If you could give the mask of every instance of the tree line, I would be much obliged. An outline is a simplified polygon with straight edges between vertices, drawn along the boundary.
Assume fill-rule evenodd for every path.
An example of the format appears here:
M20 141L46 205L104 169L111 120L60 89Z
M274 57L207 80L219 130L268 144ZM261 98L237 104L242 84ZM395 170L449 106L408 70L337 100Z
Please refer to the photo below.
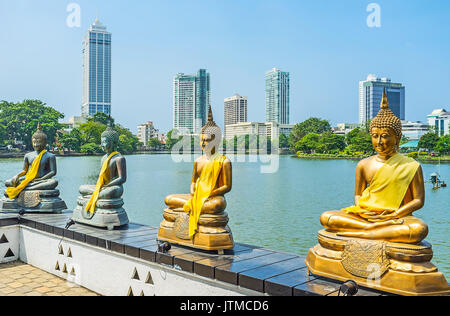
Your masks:
M36 130L38 123L40 122L44 131L47 135L49 147L61 150L66 150L88 154L94 154L103 152L100 145L101 139L101 134L106 130L109 116L103 113L98 113L88 119L86 123L74 128L69 132L64 132L64 125L58 122L65 117L63 114L39 100L25 100L22 102L16 103L4 101L0 101L0 143L4 146L21 144L28 150L32 149L31 137ZM119 143L118 150L124 154L136 152L142 144L130 131L119 124L115 124L114 129L119 133Z
M370 133L368 131L368 126L354 129L345 136L334 134L329 121L318 118L310 118L302 122L295 125L289 137L290 150L295 153L300 154L311 154L315 153L322 154L330 154L363 155L373 153Z

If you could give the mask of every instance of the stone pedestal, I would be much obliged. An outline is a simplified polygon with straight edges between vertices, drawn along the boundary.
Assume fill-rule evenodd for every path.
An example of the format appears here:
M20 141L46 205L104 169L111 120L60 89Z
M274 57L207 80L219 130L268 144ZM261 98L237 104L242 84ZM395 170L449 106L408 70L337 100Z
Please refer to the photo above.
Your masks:
M445 278L431 262L433 254L431 245L425 241L419 244L406 244L341 237L334 233L323 230L318 233L319 244L309 250L306 261L306 265L311 273L321 276L341 281L353 280L363 286L386 292L410 296L427 296L450 295L450 288Z
M96 227L105 228L112 230L117 227L120 227L128 224L129 220L126 212L123 207L124 203L122 198L112 199L100 199L97 201L95 213L93 215L85 210L85 206L89 202L91 195L87 196L80 196L77 201L77 205L73 213L72 219L77 223L84 224Z
M28 190L24 189L16 199L10 199L4 196L0 201L0 212L5 213L18 213L22 210L28 213L61 213L62 211L67 209L66 203L59 197L60 191L56 189L50 190Z
M161 222L158 235L158 240L162 241L166 241L171 243L209 251L217 250L234 249L234 243L231 231L227 224L229 220L227 213L222 211L215 214L201 214L198 225L198 232L191 241L188 236L189 222L189 216L182 208L176 209L168 208L164 210L164 220Z

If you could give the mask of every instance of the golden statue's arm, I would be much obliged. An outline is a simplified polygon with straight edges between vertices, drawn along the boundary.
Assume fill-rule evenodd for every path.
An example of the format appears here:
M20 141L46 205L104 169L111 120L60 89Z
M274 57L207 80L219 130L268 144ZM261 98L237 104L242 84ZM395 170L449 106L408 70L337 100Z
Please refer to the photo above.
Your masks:
M192 178L192 182L190 188L190 194L193 195L194 195L196 187L196 183L199 177L197 170L198 166L198 165L197 161L194 161L193 172Z
M223 196L227 193L231 191L232 187L232 167L231 162L227 157L224 162L222 168L221 175L221 179L219 179L219 181L224 184L223 185L215 189L211 192L210 197L219 196Z
M359 163L358 164L356 169L355 184L355 205L358 205L358 202L363 193L366 189L368 184L364 175L365 164L364 160Z

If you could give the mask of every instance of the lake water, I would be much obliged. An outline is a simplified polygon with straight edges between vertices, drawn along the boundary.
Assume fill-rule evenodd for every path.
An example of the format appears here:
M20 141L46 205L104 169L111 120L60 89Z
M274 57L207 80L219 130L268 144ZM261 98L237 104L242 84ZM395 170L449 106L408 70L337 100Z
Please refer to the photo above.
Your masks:
M266 174L261 173L261 162L249 162L250 156L241 156L247 161L233 163L233 189L227 196L230 225L236 242L247 243L293 253L306 255L308 249L317 243L317 231L321 229L319 219L322 212L350 206L353 202L354 180L356 161L346 160L312 160L298 159L287 156L280 156L278 172ZM189 193L193 162L174 162L169 155L127 155L128 178L124 195L125 207L131 221L157 227L161 221L165 196L174 193ZM433 261L450 282L450 187L433 191L430 183L426 183L426 206L414 214L429 224L430 232L427 240L432 243L435 255ZM58 157L58 177L61 196L72 210L75 206L80 184L95 184L97 179L100 166L100 157ZM22 166L22 160L14 159L2 159L0 163L0 181L10 178L18 172ZM429 180L431 173L438 171L438 164L422 164L425 178ZM450 164L442 164L440 168L443 179L450 183Z

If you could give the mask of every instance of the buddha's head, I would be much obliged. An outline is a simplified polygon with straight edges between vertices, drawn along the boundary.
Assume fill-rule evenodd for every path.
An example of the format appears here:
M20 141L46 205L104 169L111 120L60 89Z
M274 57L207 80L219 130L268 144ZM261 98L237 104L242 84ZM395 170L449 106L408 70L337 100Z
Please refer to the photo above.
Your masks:
M46 148L48 142L47 137L47 136L42 130L42 128L41 123L38 123L38 127L36 132L32 135L32 145L35 151L40 152Z
M209 106L208 119L206 125L202 127L200 137L200 144L202 149L205 153L212 154L216 153L219 145L220 145L222 139L222 135L220 127L214 122L213 117L211 106Z
M402 127L401 120L389 109L389 105L386 91L384 88L381 104L381 109L377 115L372 121L370 125L370 131L372 139L372 143L375 150L382 156L389 156L398 151L402 134Z
M111 120L110 120L107 128L101 135L101 145L103 150L107 153L111 153L115 150L116 150L119 144L119 134L113 128L113 124Z

